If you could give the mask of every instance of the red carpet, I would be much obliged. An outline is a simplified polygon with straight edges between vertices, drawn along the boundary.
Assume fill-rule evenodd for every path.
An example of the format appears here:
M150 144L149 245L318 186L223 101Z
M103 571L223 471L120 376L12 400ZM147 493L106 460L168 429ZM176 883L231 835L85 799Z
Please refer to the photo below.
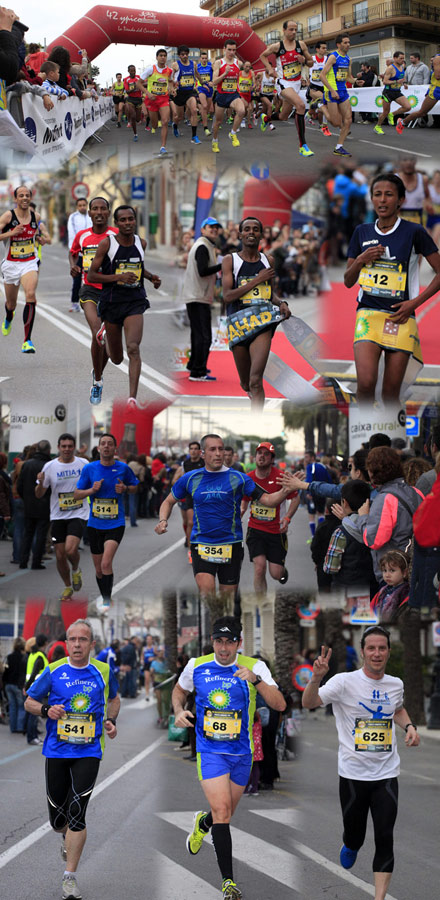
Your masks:
M209 356L209 366L211 370L211 374L217 378L217 382L189 382L187 372L180 372L176 374L176 392L182 395L190 395L215 397L221 396L242 397L246 396L240 387L232 353L228 351L212 351ZM277 332L272 342L272 350L296 372L308 381L312 378L315 373L313 368L292 348L282 332ZM279 398L283 396L265 381L264 384L266 398Z
M333 283L331 291L322 295L322 337L329 346L332 352L332 358L342 360L353 360L353 336L356 311L356 304L357 288L347 289L342 283ZM438 344L438 336L440 332L440 297L433 309L428 309L435 299L433 296L417 312L418 323L424 362L431 365L440 363L440 354Z

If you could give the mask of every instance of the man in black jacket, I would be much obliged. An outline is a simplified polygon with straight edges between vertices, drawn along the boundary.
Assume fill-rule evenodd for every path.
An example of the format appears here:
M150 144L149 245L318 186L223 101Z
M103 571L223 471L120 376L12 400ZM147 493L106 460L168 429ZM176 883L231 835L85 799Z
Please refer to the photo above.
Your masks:
M16 36L16 32L13 28L14 23L17 18L16 14L10 9L0 6L0 84L3 79L7 86L16 81L20 65L18 50L18 46L19 42Z
M38 474L51 457L51 447L49 441L43 440L37 444L37 450L33 457L24 463L17 482L17 490L24 502L24 531L20 559L20 568L27 568L30 552L32 546L32 569L44 569L42 558L45 548L45 543L50 521L50 489L40 500L35 497L35 488Z

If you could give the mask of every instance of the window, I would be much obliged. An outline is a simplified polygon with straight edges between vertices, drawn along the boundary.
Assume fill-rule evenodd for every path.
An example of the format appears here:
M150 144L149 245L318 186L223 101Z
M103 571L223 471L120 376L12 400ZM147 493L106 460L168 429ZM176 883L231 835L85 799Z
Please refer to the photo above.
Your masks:
M368 22L368 0L359 0L359 2L355 3L353 7L353 20L355 25L363 24Z
M311 32L321 29L322 21L322 15L320 14L308 17L308 31Z

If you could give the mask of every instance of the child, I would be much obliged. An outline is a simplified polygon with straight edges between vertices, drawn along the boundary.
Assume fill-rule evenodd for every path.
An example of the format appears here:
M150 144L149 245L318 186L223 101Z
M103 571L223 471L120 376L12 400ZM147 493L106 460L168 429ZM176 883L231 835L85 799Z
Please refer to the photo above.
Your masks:
M371 602L371 608L379 617L381 623L391 623L395 621L408 602L409 591L408 572L408 559L404 552L396 549L387 551L380 559L380 567L385 584L377 593Z
M256 709L252 728L254 748L253 764L248 783L244 792L245 794L258 795L258 789L260 774L260 767L259 762L264 758L262 746L262 726L261 717Z
M356 590L362 593L369 593L371 585L375 582L370 549L352 537L341 522L340 526L335 530L330 540L323 566L323 571L332 576L332 589L337 588L349 589L352 593ZM333 513L341 519L352 515L358 511L370 496L370 486L362 481L354 479L343 484L341 491L341 504L333 504L332 509Z
M45 78L43 82L43 86L46 90L49 93L57 96L59 100L64 100L69 96L68 91L60 87L57 83L59 79L60 73L59 65L57 63L47 60L41 67L41 72Z

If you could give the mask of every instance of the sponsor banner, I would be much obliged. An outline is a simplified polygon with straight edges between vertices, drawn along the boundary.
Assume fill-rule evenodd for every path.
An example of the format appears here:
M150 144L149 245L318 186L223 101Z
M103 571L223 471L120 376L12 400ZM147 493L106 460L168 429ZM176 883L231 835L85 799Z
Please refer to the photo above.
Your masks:
M24 446L33 444L43 440L47 440L51 443L52 452L55 453L59 436L65 431L65 423L67 415L66 407L63 402L56 403L52 401L42 402L26 401L20 400L11 404L10 413L10 427L9 450L10 458L22 452Z
M54 103L53 110L46 111L40 98L25 94L22 98L23 115L26 135L34 144L34 153L51 168L62 163L82 148L87 139L97 131L113 114L113 102L111 97L101 97L96 101L89 99L82 101L74 97L61 101L55 97L51 97Z
M10 149L33 155L35 152L35 145L18 126L10 113L7 109L3 109L0 104L0 148L3 150Z
M384 407L378 404L360 405L354 403L349 406L348 414L349 418L349 451L350 455L360 448L376 433L386 433L390 438L402 438L406 441L406 417L405 410L391 405Z
M382 95L383 86L371 88L360 88L348 89L349 98L353 111L358 112L370 112L381 113L383 104ZM402 89L402 94L409 102L411 106L411 111L420 108L429 88L429 84L419 86L409 86L408 89ZM430 110L430 114L436 115L440 114L440 101ZM391 110L394 114L400 108L397 103L392 103ZM300 94L308 107L309 104L306 99L306 91L301 89Z

